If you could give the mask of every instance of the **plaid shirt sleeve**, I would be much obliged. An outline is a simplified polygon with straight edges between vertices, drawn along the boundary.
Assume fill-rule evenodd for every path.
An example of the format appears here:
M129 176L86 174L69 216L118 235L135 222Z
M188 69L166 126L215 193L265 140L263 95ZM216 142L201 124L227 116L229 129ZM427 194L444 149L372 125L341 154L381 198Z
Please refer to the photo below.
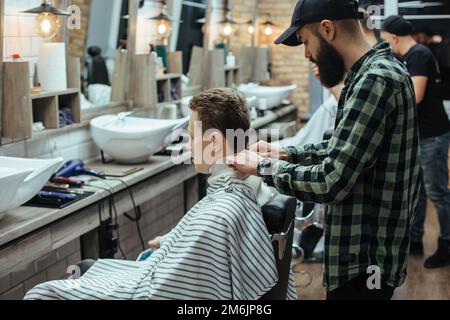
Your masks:
M377 151L381 146L386 128L386 122L387 116L395 104L395 99L393 90L382 77L372 73L367 73L358 83L344 105L342 112L342 117L327 148L319 149L317 153L311 152L306 154L307 160L303 163L312 163L311 159L323 158L322 163L310 165L301 164L303 159L302 150L289 149L289 160L294 160L294 164L284 161L277 161L273 169L274 174L267 179L268 184L275 186L281 193L296 196L300 201L332 204L341 202L349 196L358 178L366 168L373 166L376 160Z
M320 164L327 156L328 140L316 145L313 144L299 147L287 147L283 149L287 154L287 162L294 164L300 164L306 166Z

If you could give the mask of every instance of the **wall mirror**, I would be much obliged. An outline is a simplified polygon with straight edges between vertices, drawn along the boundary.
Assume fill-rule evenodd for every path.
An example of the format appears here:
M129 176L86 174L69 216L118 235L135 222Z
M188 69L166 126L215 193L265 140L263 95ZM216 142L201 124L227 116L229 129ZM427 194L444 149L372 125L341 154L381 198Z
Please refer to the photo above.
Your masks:
M84 26L84 44L80 58L81 64L81 102L82 118L87 119L99 114L111 112L116 108L125 108L127 99L129 62L130 55L129 51L130 23L133 19L130 14L130 8L140 3L134 0L109 0L109 5L105 7L105 0L90 0L86 13L88 21ZM77 33L75 32L69 35L69 45L76 44L77 40Z

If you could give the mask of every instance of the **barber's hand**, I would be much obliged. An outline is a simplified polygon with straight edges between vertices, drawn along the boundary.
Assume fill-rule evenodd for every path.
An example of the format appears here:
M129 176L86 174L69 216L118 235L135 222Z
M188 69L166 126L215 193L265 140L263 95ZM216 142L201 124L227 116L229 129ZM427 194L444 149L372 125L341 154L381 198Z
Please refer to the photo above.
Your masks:
M269 143L264 141L261 141L257 143L250 146L249 149L250 151L258 153L261 157L281 160L285 160L287 157L287 155L285 151Z
M226 162L227 160L227 165L239 171L250 175L257 176L257 169L258 165L264 158L257 153L253 151L246 150L235 155L227 157Z
M156 238L148 242L149 248L152 249L156 250L160 248L161 244L161 237L156 237Z

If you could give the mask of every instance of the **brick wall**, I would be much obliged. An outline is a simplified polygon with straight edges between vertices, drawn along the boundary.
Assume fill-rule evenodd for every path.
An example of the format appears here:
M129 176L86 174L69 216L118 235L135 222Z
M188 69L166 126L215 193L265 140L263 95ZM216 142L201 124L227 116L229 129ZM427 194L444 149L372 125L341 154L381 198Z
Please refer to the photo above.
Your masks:
M265 44L270 46L273 51L273 79L280 80L290 81L298 86L298 89L293 93L292 100L298 107L301 113L309 113L310 109L310 101L309 62L304 56L304 50L303 46L299 47L275 46L273 43L276 38L290 25L293 9L297 1L295 0L279 0L275 2L272 0L260 0L258 6L258 16L263 17L263 13L271 13L274 22L277 26L274 29L272 36L268 37L262 34L259 37L260 44Z
M184 187L181 183L180 185L161 195L149 201L141 206L142 216L140 224L143 238L146 246L148 241L165 234L171 230L181 219L185 213L184 200ZM138 235L136 223L124 216L120 216L118 220L120 227L120 240L121 246L128 260L135 260L142 251L140 239ZM116 256L117 259L122 259L123 257L120 252ZM134 218L134 211L130 211L128 215ZM194 189L192 192L196 192Z
M5 0L4 6L5 10L4 25L4 30L3 53L4 61L10 60L12 54L20 54L23 60L30 62L30 86L32 82L32 76L34 73L34 66L37 61L39 52L39 48L44 41L35 31L34 23L35 19L35 15L33 15L22 13L22 11L39 6L42 2L39 0Z
M256 0L232 0L232 16L235 21L240 22L245 22L253 19L254 9L255 11ZM230 45L231 46L231 50L237 52L241 46L251 46L251 41L252 37L248 31L248 25L244 24L245 25L239 25L235 33L233 34Z
M309 70L309 62L304 56L304 47L298 47L294 48L283 46L275 46L273 43L277 36L279 35L290 25L292 12L297 0L258 0L257 14L258 18L256 32L256 45L261 46L268 46L272 48L273 56L273 79L278 80L289 81L297 85L298 89L294 92L291 98L292 102L297 105L301 113L310 113L310 93ZM245 21L251 18L255 0L232 0L233 14L233 18L238 21ZM235 50L240 47L249 45L251 40L246 26L240 26L238 30L232 39L231 48ZM266 19L267 12L271 14L273 21L276 25L271 36L268 37L264 35L260 24Z
M80 261L81 257L80 245L79 240L75 240L30 263L23 265L7 275L0 277L0 300L18 300L22 299L26 292L38 284L47 281L61 279L69 277L66 273L67 267Z

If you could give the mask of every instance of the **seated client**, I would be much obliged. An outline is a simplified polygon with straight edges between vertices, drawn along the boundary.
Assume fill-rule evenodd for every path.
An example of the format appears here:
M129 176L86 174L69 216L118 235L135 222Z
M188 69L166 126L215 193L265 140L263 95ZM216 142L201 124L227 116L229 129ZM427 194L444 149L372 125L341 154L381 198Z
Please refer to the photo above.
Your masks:
M206 174L211 174L207 196L192 208L171 232L160 239L160 248L154 252L148 260L142 262L114 260L98 260L80 279L54 281L40 284L27 293L25 299L138 299L255 300L259 299L276 285L278 277L271 239L263 219L261 207L272 199L273 195L271 191L260 179L241 175L226 166L224 159L228 156L245 149L248 143L238 143L235 148L235 136L227 139L227 130L247 132L250 126L248 105L236 90L229 89L213 89L204 92L193 98L190 106L193 112L189 123L190 145L196 170ZM293 279L291 274L288 299L296 299Z

